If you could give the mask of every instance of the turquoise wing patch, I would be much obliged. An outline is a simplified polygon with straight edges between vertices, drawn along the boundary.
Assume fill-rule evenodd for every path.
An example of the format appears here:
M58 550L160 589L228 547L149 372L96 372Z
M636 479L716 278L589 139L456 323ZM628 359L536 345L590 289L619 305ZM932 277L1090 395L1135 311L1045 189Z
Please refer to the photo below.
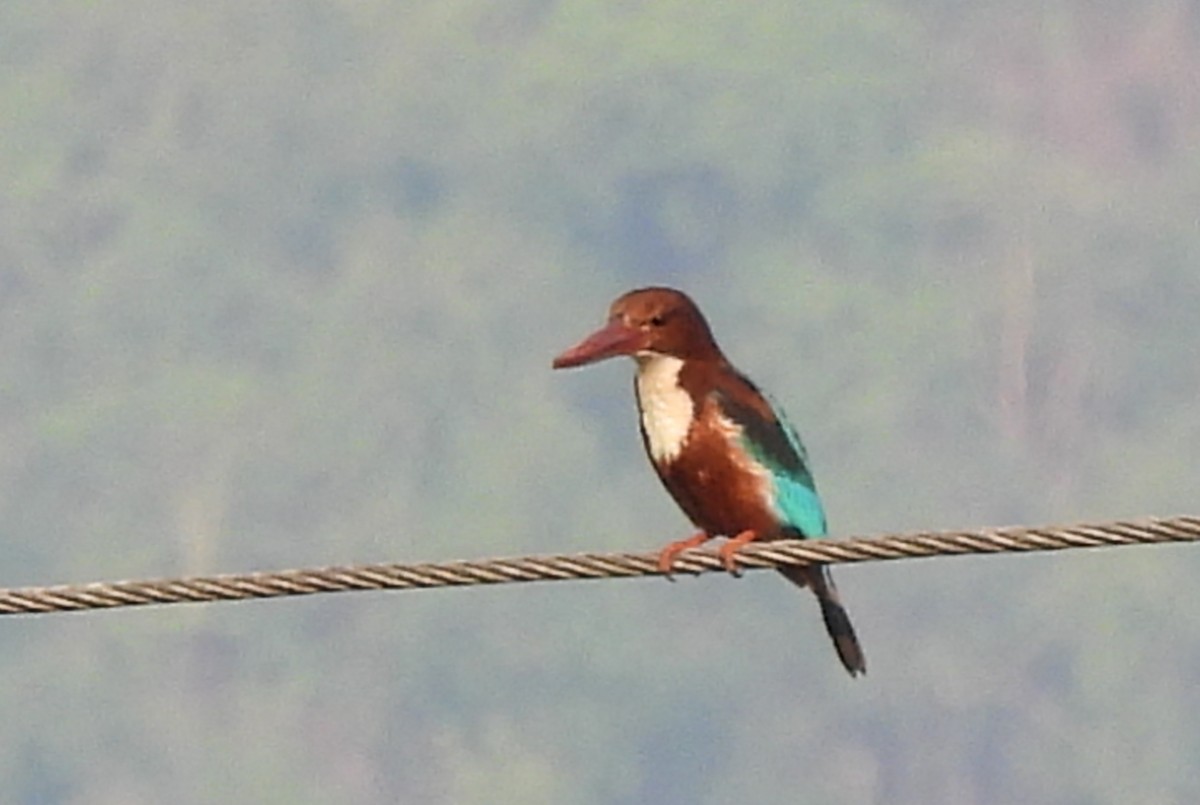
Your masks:
M815 489L797 480L780 474L778 470L772 469L776 498L776 505L785 521L796 528L807 537L819 537L827 534L827 522L821 501Z
M777 502L788 522L798 527L806 536L813 537L824 536L827 532L827 524L823 506L815 487L815 483L808 465L807 451L798 434L776 402L768 397L769 402L790 445L798 457L803 470L799 478L773 468L776 484Z
M775 504L780 521L799 531L806 537L818 537L827 534L826 517L807 460L807 452L797 433L772 399L766 398L774 414L774 419L764 419L746 406L738 404L730 395L720 394L719 401L725 412L742 427L741 446L751 457L769 470L772 476Z

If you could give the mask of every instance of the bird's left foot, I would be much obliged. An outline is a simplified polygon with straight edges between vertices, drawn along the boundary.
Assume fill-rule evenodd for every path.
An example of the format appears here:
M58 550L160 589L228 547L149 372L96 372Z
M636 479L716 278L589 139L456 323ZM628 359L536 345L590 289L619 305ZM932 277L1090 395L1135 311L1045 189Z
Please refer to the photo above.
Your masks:
M746 530L733 537L719 549L718 555L725 569L735 577L741 577L741 571L736 558L736 553L743 547L757 538L757 533L751 530Z

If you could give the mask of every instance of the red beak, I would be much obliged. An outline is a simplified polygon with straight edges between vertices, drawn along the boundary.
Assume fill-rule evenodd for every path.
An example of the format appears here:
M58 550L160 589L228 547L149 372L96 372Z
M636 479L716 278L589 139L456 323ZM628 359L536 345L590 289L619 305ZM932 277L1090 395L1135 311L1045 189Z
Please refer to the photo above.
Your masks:
M619 320L614 320L579 343L556 357L552 365L554 369L575 367L622 355L630 355L644 348L644 337L641 331L628 327Z

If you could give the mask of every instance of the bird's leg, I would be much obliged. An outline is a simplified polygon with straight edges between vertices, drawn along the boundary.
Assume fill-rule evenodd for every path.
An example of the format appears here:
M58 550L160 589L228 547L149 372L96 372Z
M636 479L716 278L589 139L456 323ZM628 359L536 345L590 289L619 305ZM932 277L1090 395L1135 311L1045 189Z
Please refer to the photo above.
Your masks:
M660 551L658 558L658 570L672 580L672 568L678 555L684 551L697 547L710 539L710 535L702 531L689 538L672 542Z
M735 556L737 551L750 542L755 540L758 536L757 532L750 530L741 532L732 538L719 549L718 556L726 570L736 577L742 575Z

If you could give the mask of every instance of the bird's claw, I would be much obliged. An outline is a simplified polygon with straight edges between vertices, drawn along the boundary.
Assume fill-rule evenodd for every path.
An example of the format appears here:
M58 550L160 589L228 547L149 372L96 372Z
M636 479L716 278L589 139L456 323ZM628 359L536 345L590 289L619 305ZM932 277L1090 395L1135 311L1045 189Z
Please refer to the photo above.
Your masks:
M662 549L658 555L657 570L670 581L674 581L673 567L678 555L684 551L697 547L709 539L708 535L702 532L689 538L672 542Z
M718 552L718 556L725 570L736 578L742 577L742 571L736 558L736 554L740 546L731 542L721 547Z
M665 576L668 581L674 582L673 567L675 561L682 548L676 548L677 543L672 543L660 552L657 564L658 571Z
M742 571L736 557L737 552L744 546L758 537L757 533L748 529L736 535L719 549L718 556L725 570L737 579L741 577Z

